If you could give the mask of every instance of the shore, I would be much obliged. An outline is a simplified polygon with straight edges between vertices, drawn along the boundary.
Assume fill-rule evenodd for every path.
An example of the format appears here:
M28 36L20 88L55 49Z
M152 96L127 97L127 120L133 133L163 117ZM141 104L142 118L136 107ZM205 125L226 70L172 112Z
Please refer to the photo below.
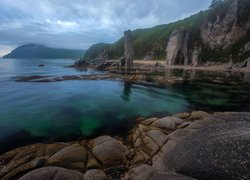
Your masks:
M197 67L189 65L166 65L165 61L161 60L134 60L134 64L137 66L148 65L152 65L152 66L156 64L157 62L160 63L166 67L164 68L168 70L175 69L192 70L197 70L212 71L216 71L233 72L237 72L250 73L250 67L239 68L227 69L225 68L226 64L222 65L218 65L204 66L197 66ZM117 60L108 60L108 62L112 62L116 63L119 61Z
M71 179L83 179L87 180L98 179L102 180L111 179L121 179L125 180L136 179L142 180L147 179L194 179L225 178L229 177L238 179L242 178L249 177L247 165L249 149L247 149L250 136L250 113L209 113L201 111L194 111L191 113L182 113L162 118L137 119L137 124L129 133L126 138L112 137L107 135L98 137L94 139L84 140L69 142L60 142L49 144L36 144L18 148L0 156L0 178L3 180L13 179L28 180L40 178L49 179L58 179L62 178ZM230 155L230 159L226 158Z

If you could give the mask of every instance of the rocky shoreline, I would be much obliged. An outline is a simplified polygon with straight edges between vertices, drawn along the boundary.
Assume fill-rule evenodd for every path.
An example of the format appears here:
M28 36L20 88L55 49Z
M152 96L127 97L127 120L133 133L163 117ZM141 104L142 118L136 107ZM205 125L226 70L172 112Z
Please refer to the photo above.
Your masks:
M38 179L135 179L238 179L249 179L250 175L248 169L249 165L250 113L227 112L223 113L215 113L211 114L203 111L195 111L191 113L183 113L163 118L138 119L136 127L130 131L127 137L123 139L118 137L101 136L94 139L69 142L61 142L50 144L36 144L18 148L0 156L0 178L4 180L11 179L19 179L23 180Z

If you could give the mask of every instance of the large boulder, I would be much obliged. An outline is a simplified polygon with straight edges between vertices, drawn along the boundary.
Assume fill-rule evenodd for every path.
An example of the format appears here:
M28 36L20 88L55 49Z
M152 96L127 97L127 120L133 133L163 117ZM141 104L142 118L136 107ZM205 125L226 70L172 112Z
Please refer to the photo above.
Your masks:
M250 167L249 151L250 133L250 123L246 121L232 121L229 122L213 125L195 132L186 138L180 143L174 147L172 151L168 152L163 156L161 160L164 165L167 169L174 170L178 173L193 177L200 179L250 179L249 167Z
M84 178L83 174L77 171L71 170L66 169L58 167L46 167L38 169L37 169L30 172L18 179L21 180L83 180Z
M53 155L48 159L48 164L51 165L55 165L68 168L75 169L84 169L87 161L87 153L86 149L82 146L78 144L75 144L71 145L62 149Z
M108 179L106 175L102 170L96 169L92 169L88 171L84 174L84 180L106 180Z
M92 145L92 152L95 157L105 166L103 167L109 167L120 166L126 164L127 159L126 158L126 154L128 150L127 147L122 144L123 143L109 136L101 136L93 140Z

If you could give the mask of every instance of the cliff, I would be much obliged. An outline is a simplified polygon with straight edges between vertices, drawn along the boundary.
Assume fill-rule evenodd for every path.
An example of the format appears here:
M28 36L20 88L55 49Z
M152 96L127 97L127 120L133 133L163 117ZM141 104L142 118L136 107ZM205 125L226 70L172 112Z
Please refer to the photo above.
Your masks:
M250 49L249 45L250 39L250 0L226 0L222 1L218 0L219 3L215 7L212 3L208 10L200 12L188 18L172 23L165 25L161 25L151 28L132 31L132 41L134 49L134 57L137 59L148 59L149 54L151 55L150 59L166 59L166 63L170 65L179 64L188 65L186 64L197 65L212 61L217 62L228 62L231 60L235 62L242 62L250 56ZM122 38L113 44L106 45L100 52L96 53L92 46L86 53L85 58L93 58L87 55L89 54L94 54L94 58L97 58L103 53L110 59L118 59L124 55L124 38Z
M47 47L43 45L35 44L25 44L15 49L10 53L2 57L5 58L47 58L51 59L68 58L79 58L83 56L84 55L84 51L82 50L64 49L53 48Z

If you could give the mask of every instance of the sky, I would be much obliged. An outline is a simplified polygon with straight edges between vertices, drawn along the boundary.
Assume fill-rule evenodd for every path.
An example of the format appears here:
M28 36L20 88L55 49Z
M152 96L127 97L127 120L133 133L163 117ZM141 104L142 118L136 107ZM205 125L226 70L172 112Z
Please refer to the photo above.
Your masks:
M0 0L0 57L8 53L15 48L26 43L38 43L53 47L75 49L86 49L93 44L100 42L112 43L122 37L125 30L152 27L156 25L165 24L187 17L202 10L207 9L212 0Z

